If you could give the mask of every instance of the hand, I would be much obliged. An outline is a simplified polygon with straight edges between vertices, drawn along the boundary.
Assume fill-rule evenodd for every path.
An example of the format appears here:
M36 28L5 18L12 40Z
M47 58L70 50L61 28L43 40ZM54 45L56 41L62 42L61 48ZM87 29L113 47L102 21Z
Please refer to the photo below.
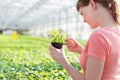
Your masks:
M66 59L66 58L64 54L63 46L61 49L58 49L54 48L50 43L49 49L51 57L58 62L60 63L64 62L62 61Z
M69 51L76 52L81 52L81 48L80 43L75 40L74 39L70 37L70 38L67 39L66 42L67 47Z

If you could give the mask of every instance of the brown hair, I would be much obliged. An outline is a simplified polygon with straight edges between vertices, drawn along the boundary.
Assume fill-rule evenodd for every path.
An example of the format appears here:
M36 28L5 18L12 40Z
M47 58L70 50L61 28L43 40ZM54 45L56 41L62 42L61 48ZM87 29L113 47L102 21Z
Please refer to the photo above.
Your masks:
M119 18L119 10L118 12L119 8L118 10L118 5L116 0L94 0L94 2L99 3L107 9L109 10L115 22L120 25ZM79 12L80 7L83 7L89 5L89 1L91 0L78 0L76 7Z

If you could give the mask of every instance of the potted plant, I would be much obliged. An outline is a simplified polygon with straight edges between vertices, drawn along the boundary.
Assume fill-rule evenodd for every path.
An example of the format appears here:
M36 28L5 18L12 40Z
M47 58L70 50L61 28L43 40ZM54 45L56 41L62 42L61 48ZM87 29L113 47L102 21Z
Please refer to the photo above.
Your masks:
M51 44L56 48L59 49L61 49L63 45L64 44L66 39L66 35L62 33L62 31L55 29L53 31L49 31L50 34L52 38Z

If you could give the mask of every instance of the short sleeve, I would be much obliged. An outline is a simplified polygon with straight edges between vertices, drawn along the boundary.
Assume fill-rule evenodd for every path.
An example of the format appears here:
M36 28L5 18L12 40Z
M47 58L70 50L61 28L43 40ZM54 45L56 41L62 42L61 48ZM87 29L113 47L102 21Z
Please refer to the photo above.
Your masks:
M100 59L105 60L108 53L108 49L107 42L104 36L98 33L94 33L94 35L93 33L89 39L88 44L87 48L88 46L88 55L95 57Z

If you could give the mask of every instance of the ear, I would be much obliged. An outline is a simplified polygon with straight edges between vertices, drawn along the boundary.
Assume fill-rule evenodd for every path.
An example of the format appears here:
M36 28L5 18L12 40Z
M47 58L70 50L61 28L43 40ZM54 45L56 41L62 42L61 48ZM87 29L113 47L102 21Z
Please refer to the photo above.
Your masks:
M97 6L94 0L90 0L89 4L93 5L92 6L92 8L96 9L97 7Z

